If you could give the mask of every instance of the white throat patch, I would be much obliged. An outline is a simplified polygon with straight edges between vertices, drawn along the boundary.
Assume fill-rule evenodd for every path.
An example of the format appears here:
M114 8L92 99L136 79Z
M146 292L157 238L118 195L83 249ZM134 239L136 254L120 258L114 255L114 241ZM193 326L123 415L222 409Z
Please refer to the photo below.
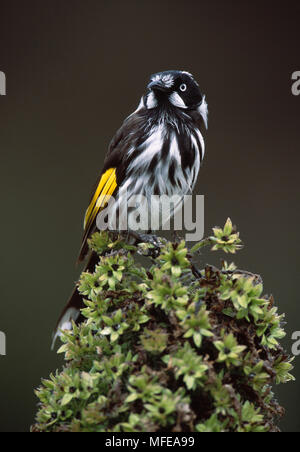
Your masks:
M148 95L146 99L146 105L147 109L152 109L156 107L158 103L154 92L152 90Z

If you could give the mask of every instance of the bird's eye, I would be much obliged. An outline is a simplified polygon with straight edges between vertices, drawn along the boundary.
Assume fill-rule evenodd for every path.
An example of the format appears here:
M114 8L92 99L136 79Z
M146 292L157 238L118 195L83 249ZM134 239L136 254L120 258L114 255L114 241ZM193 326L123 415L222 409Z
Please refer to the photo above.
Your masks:
M182 84L180 85L180 89L182 92L186 91L187 87L187 85L186 84Z

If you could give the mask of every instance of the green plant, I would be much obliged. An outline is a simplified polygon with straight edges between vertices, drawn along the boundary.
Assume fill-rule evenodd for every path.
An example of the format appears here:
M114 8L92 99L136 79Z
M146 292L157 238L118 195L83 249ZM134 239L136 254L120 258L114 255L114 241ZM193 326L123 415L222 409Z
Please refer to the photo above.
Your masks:
M223 262L220 270L210 265L200 271L196 263L199 252L204 246L234 254L241 246L239 235L229 219L224 228L214 228L214 234L188 250L184 242L172 243L162 240L159 250L148 244L133 247L105 232L94 234L90 242L91 249L99 254L99 261L93 273L82 273L78 288L86 300L82 313L86 320L79 326L73 325L73 332L63 332L59 353L64 353L66 362L62 371L50 376L36 392L39 399L39 406L33 431L74 432L84 431L97 432L172 431L225 432L259 432L278 431L276 421L284 412L274 398L271 385L293 381L291 360L285 355L278 341L283 337L282 316L278 314L272 297L262 296L263 286L259 276L237 269L234 264ZM139 264L139 254L150 256L147 269Z

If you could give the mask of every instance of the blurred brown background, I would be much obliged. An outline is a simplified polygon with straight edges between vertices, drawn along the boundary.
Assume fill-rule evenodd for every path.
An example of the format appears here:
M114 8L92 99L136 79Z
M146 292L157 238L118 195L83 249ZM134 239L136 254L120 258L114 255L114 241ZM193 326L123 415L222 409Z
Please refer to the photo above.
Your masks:
M223 223L229 215L240 229L246 246L236 259L239 266L263 274L266 293L273 293L282 313L286 311L288 324L285 345L290 353L292 331L300 331L299 268L299 131L300 98L291 94L291 74L300 69L299 50L299 2L243 1L239 0L133 1L76 0L2 1L0 23L0 69L7 75L7 97L0 96L1 203L2 211L1 238L1 296L0 329L7 334L7 357L0 357L0 431L26 431L34 419L36 401L33 388L62 362L50 349L51 330L78 274L74 264L81 238L82 219L92 187L101 167L108 143L123 119L136 107L149 75L159 70L184 69L193 73L207 96L210 110L210 125L206 140L207 152L197 189L206 199L206 233L214 225ZM297 381L280 388L276 393L288 412L281 426L286 431L300 431L300 393ZM300 356L294 371L300 382Z

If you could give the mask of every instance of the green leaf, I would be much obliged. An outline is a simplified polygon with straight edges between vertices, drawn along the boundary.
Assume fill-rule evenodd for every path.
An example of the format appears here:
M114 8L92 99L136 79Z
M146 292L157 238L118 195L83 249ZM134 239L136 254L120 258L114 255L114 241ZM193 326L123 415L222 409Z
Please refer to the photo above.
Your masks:
M113 326L113 320L109 317L103 315L102 318L102 319L106 325L111 326L109 327Z
M68 346L69 348L68 344L65 344L63 345L58 349L57 354L61 354L66 352L67 350L68 352Z
M272 389L272 384L293 381L291 362L279 343L284 336L283 316L279 314L273 298L264 296L262 284L257 284L260 278L236 268L233 263L222 262L220 270L211 264L204 267L202 256L191 254L184 241L172 243L158 238L158 248L148 244L130 249L125 237L119 237L116 233L100 232L93 235L89 241L91 248L99 257L99 261L93 269L81 275L79 289L84 298L83 321L80 325L72 325L73 331L62 331L60 353L66 353L63 368L43 381L35 393L39 401L34 431L55 432L110 432L117 435L126 432L195 430L201 432L259 432L276 431L277 416L282 410L275 401ZM214 236L203 240L191 249L196 252L206 245L227 253L235 253L241 246L241 239L228 219L224 228L214 228ZM193 264L199 270L198 276L191 271Z
M194 385L195 381L194 377L190 376L186 376L185 375L184 380L186 384L188 389L192 389Z
M194 333L193 338L196 346L199 347L201 346L202 341L202 337L200 333Z
M176 278L179 278L181 275L181 268L178 266L173 266L171 270L172 271L172 275Z
M111 330L112 331L110 327L107 327L105 328L101 331L102 336L103 335L107 335L111 334Z
M64 406L70 403L73 398L73 394L67 393L63 396L63 397L61 401L61 406Z
M231 235L233 227L232 223L230 218L228 218L226 223L224 227L224 235L229 236Z
M131 394L126 398L125 403L131 403L137 400L138 399L138 395L139 394L133 393Z
M111 335L111 341L114 342L118 340L119 336L119 335L117 332L113 332Z

